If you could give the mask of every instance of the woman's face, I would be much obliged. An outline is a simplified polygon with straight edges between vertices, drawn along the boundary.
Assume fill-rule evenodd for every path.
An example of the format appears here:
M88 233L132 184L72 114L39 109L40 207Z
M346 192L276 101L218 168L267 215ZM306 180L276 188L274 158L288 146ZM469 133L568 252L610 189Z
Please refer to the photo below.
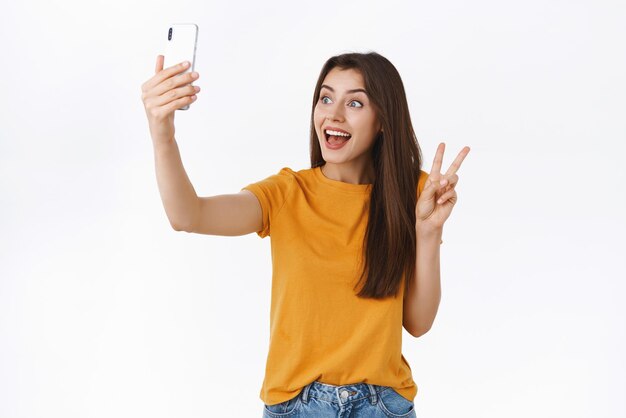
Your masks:
M325 76L314 111L314 119L315 127L320 144L323 159L328 163L339 164L349 162L357 163L356 166L362 168L370 162L371 155L370 151L381 128L376 114L367 95L364 91L364 82L360 72L353 69L341 70L336 66ZM326 131L330 128L336 128L347 132L352 135L340 149L331 149L328 145ZM351 91L359 88L363 91Z

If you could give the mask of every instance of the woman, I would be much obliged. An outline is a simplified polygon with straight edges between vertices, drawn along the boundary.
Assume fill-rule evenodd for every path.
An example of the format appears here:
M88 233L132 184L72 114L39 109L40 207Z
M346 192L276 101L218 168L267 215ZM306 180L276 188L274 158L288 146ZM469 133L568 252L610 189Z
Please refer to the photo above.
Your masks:
M372 52L343 54L329 58L323 67L314 90L310 140L311 168L295 171L285 166L278 173L244 187L238 194L198 198L184 171L174 137L173 111L195 100L198 88L187 84L194 80L187 74L174 77L186 68L177 66L163 70L159 55L155 76L143 84L143 97L155 149L158 183L165 209L173 229L205 234L234 236L255 232L262 238L271 235L273 273L270 318L270 345L261 393L265 417L397 417L415 416L413 399L418 391L407 362L401 352L402 326L415 338L430 330L440 302L439 248L443 226L457 200L458 169L470 149L465 146L445 174L440 173L445 144L438 147L430 174L421 171L421 152L412 128L403 84L395 67L385 57Z

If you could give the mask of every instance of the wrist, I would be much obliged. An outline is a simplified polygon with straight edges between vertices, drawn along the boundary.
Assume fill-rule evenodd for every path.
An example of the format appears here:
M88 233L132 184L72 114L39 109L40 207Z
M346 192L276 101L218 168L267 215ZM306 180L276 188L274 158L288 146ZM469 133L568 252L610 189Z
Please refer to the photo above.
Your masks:
M174 138L170 139L172 140L163 140L153 141L153 146L155 153L169 152L173 150L174 149L178 148L178 144L176 142Z
M442 239L443 229L442 227L438 228L434 228L426 227L422 225L416 225L416 239L420 241L435 241L438 243L443 243Z

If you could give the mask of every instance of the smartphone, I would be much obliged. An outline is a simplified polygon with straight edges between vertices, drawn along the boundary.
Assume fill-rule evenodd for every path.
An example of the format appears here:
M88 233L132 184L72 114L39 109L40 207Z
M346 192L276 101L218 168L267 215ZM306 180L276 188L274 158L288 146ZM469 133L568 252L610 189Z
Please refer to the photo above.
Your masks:
M167 35L167 41L165 47L163 69L167 68L171 66L176 65L184 61L188 61L192 64L187 70L176 75L194 71L198 31L198 25L191 23L169 24ZM177 110L185 110L189 109L189 103L187 105Z

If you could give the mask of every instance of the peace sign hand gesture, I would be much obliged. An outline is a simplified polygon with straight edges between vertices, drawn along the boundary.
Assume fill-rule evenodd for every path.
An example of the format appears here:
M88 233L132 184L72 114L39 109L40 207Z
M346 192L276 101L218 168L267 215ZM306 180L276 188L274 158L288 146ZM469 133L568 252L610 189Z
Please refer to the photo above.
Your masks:
M440 143L437 149L432 168L421 194L418 199L416 206L416 229L428 231L434 231L442 229L444 223L449 216L457 200L457 194L454 188L458 182L458 176L456 173L470 150L467 146L463 148L445 174L441 174L441 168L445 146L445 143Z

